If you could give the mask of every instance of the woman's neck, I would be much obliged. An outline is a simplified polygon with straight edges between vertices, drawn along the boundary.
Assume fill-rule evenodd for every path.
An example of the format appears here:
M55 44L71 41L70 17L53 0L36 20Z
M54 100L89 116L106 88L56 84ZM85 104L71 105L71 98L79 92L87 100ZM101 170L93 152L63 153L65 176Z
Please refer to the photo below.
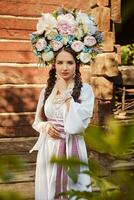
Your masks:
M68 79L70 80L65 80L65 81L67 85L67 87L71 84L75 83L74 82L74 79Z

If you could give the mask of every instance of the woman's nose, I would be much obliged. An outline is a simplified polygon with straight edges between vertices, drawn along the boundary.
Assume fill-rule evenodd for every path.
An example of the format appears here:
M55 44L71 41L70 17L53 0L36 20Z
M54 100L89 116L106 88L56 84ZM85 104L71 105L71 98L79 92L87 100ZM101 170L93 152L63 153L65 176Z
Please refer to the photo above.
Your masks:
M63 68L64 70L67 69L67 63L64 63Z

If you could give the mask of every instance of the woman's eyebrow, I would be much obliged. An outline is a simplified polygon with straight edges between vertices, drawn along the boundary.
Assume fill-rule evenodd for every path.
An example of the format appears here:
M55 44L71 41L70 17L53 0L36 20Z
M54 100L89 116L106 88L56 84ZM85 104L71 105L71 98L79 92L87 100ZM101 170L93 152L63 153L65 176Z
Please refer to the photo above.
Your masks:
M64 62L75 62L72 60L58 60L57 58L57 61Z

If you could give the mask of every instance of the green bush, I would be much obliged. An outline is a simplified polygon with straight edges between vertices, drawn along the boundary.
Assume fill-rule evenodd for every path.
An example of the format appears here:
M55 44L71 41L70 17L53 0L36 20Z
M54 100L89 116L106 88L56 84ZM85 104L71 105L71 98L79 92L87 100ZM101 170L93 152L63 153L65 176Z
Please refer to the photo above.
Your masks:
M15 155L4 155L0 157L0 181L1 179L2 183L7 184L11 182L14 177L14 172L18 172L21 173L22 169L23 171L25 167L25 163L19 156ZM24 198L19 192L11 191L2 191L2 189L0 189L0 200L24 200Z
M130 44L128 45L122 46L121 49L121 53L122 65L134 65L134 44Z

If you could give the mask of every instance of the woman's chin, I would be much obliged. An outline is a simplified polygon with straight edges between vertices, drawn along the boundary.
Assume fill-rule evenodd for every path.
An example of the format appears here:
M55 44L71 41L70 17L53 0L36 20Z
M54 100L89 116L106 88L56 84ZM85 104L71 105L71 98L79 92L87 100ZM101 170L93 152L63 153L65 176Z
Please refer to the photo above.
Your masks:
M70 77L66 75L62 75L62 78L67 81L67 80L72 79Z

